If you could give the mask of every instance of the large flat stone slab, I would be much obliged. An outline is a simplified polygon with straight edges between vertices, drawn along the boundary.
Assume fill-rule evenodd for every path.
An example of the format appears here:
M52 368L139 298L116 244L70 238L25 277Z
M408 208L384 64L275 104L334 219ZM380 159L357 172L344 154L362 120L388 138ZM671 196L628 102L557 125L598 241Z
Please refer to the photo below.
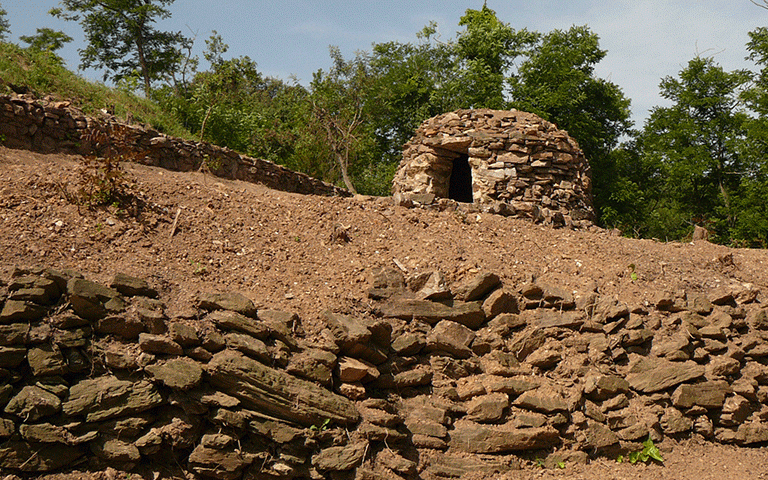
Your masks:
M450 445L452 449L471 453L490 454L550 448L560 443L559 432L551 426L536 428L515 428L509 424L501 425L482 425L469 421L461 420L456 423L455 428L451 433Z
M629 373L626 378L633 390L645 393L654 393L692 380L705 374L705 368L692 361L680 362L672 362L664 359L656 358L645 358L640 360L632 366Z
M238 352L225 350L216 354L207 366L210 383L224 392L241 400L244 407L306 426L319 425L327 420L346 425L357 422L359 418L357 410L352 402L313 383L292 376L282 371L268 367Z
M95 422L141 412L155 407L164 403L164 399L153 384L145 380L134 382L119 379L115 377L106 376L81 381L71 387L67 401L62 404L62 411L69 416L85 416L86 421Z
M414 319L419 319L431 324L435 324L442 320L451 320L476 330L485 321L485 314L479 302L466 302L454 301L451 306L441 303L426 300L408 299L401 299L391 301L380 308L385 317L409 320Z

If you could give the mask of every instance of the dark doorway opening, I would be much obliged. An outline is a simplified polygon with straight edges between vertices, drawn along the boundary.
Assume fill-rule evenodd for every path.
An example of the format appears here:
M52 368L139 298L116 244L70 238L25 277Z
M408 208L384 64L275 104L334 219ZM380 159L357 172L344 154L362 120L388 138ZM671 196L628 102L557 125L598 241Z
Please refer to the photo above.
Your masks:
M469 203L473 203L472 186L472 175L471 168L468 162L468 155L464 154L454 159L449 182L449 193L448 197L458 202Z

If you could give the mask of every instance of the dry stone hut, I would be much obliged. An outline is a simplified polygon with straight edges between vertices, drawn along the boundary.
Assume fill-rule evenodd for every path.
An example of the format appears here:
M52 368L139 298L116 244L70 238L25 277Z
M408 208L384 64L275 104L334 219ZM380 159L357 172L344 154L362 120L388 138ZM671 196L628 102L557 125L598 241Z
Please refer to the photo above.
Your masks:
M460 110L436 116L422 123L415 135L405 146L403 158L393 181L393 195L400 204L431 204L437 199L445 198L464 203L472 203L486 211L511 216L531 218L547 224L586 227L592 224L594 213L592 202L590 167L576 141L553 124L533 114L514 110L508 111L479 109L475 110Z

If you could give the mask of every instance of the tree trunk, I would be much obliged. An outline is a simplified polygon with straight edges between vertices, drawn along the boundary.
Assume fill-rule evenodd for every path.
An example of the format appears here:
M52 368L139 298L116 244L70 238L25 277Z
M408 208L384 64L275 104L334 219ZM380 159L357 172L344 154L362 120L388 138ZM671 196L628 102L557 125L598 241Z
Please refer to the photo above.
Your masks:
M150 75L149 68L146 62L144 51L143 37L139 35L136 40L138 55L141 67L142 75L144 80L145 96L149 98L151 89L150 82Z
M347 189L354 195L357 195L357 192L349 176L348 171L348 165L347 163L340 153L337 153L337 158L341 171L343 179Z

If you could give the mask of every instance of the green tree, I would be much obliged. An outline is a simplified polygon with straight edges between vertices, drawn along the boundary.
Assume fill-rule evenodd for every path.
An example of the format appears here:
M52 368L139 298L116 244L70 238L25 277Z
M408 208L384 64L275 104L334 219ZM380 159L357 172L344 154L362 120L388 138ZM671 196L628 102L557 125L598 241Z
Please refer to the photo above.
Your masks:
M662 198L650 219L654 236L680 238L688 232L693 224L702 224L713 231L715 240L729 241L737 219L736 203L731 198L738 196L738 188L747 168L741 151L746 139L748 118L738 95L751 79L749 73L743 70L726 72L710 58L695 57L679 74L677 78L665 77L660 84L661 96L674 104L670 107L654 108L644 127L640 140L644 163L654 166L664 180L660 194Z
M599 47L599 37L584 26L575 26L567 30L554 30L542 36L521 64L517 72L508 79L512 105L518 109L535 113L565 129L578 141L592 167L595 204L598 214L612 202L610 195L614 188L616 157L612 155L622 136L629 134L632 124L630 117L630 102L617 85L606 80L595 77L594 68L608 53ZM614 210L620 206L612 205Z
M768 158L768 28L761 27L749 33L750 40L747 44L748 55L747 59L752 60L758 66L758 70L752 74L752 82L742 93L741 97L747 106L755 115L750 117L746 124L747 134L741 150L745 166L745 173L741 178L738 197L734 199L735 208L738 213L733 230L733 238L736 243L748 246L768 248L768 211L765 207L768 203L768 162L764 159Z
M446 93L446 85L460 82L455 78L456 66L453 46L435 39L436 27L433 22L416 35L419 39L418 44L394 42L374 44L368 65L370 78L365 109L365 114L376 138L376 157L389 164L399 162L402 154L401 146L410 139L421 122L431 117L462 106Z
M47 27L45 28L38 28L35 35L29 36L19 36L20 40L28 44L31 49L42 51L47 51L54 52L62 48L64 44L71 42L73 39L61 31L57 31Z
M10 24L6 17L8 12L0 6L0 41L4 41L7 37L7 34L10 33Z
M49 12L54 16L72 21L79 21L84 31L87 42L86 48L80 50L81 63L80 68L105 68L104 80L110 79L117 81L138 72L143 80L145 93L149 97L152 81L168 78L178 66L182 55L182 48L188 40L179 32L165 32L156 30L153 25L157 20L169 18L171 14L165 7L172 4L174 0L61 0L62 8L54 8Z
M364 113L370 82L367 56L360 54L350 61L345 60L337 47L331 47L330 52L334 65L327 73L321 70L315 73L310 86L311 118L310 126L317 135L323 138L331 154L346 187L352 193L357 193L349 171L357 163L369 163L369 159L364 158L363 152L370 151L370 136L366 126Z
M540 34L526 30L516 31L507 24L499 20L493 10L484 5L480 10L467 9L458 24L466 29L459 33L454 48L461 74L461 82L457 86L466 107L504 109L507 103L504 93L504 81L515 58L529 51L538 39Z
M180 120L184 126L201 139L256 157L287 165L291 168L321 177L324 172L312 168L315 156L300 145L316 145L316 141L304 141L304 132L309 113L306 89L299 85L289 85L277 79L265 78L257 69L256 63L247 56L225 59L229 47L215 30L206 43L204 57L211 67L205 71L195 71L191 80L175 82L153 90L152 97ZM196 58L188 58L190 65L196 65Z

